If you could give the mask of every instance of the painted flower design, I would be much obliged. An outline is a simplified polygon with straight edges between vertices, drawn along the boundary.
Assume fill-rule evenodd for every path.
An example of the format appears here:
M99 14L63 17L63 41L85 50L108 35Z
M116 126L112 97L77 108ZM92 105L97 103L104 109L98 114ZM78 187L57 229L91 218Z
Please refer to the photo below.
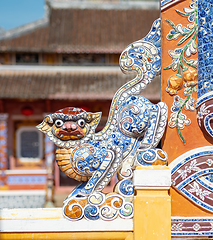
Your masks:
M188 185L192 188L188 190L190 191L188 192L194 193L202 200L204 201L204 198L211 194L212 193L206 190L202 190L196 182L194 182L193 186L192 184Z
M172 113L169 121L169 127L173 128L177 126L176 121L178 117L179 122L178 120L178 125L179 129L184 129L185 124L186 125L188 125L192 122L191 121L190 119L187 119L186 115L182 114L179 114L179 116L176 115L179 113Z
M172 21L167 19L166 21L169 23L172 28L167 36L168 41L169 40L176 40L180 38L179 42L177 44L177 48L173 50L169 50L169 55L170 55L172 59L172 63L164 69L171 69L175 72L177 69L177 74L182 75L182 71L186 71L190 66L192 71L197 68L198 61L199 60L190 58L194 54L197 52L197 46L196 39L198 32L198 18L197 5L197 1L193 1L190 5L190 8L184 8L184 12L182 12L178 10L176 10L177 13L184 17L188 17L188 21L191 23L186 26L182 26L182 24L175 25Z
M197 168L197 161L196 159L194 160L190 163L190 166L186 166L184 170L178 170L178 173L180 173L180 175L182 179L182 180L186 178L188 175L188 173L191 173L192 171L197 172L201 170L198 166Z
M197 223L193 225L193 229L196 231L200 231L198 230L202 227Z
M197 53L197 45L196 40L198 32L198 4L196 0L192 0L194 1L189 5L189 8L184 8L183 12L177 10L175 11L183 17L187 17L189 22L188 26L184 26L180 23L176 25L170 20L166 20L172 29L170 31L167 35L167 40L179 40L176 45L177 46L174 50L169 50L168 54L172 59L172 63L164 69L171 69L177 73L169 77L168 82L168 86L165 90L171 95L176 95L180 89L184 86L184 92L183 92L186 97L187 98L183 99L178 96L174 98L174 102L171 111L172 111L169 122L169 127L173 128L177 127L178 134L183 142L185 144L185 140L180 130L184 128L185 125L189 125L191 122L186 115L182 113L182 109L193 111L195 110L195 100L192 96L193 92L197 92L196 86L198 81L198 77L197 68L198 60L193 58L193 54Z
M173 224L171 228L173 232L174 231L182 231L183 223L179 223L177 224Z
M210 222L211 226L211 230L209 231L212 231L213 229L213 222Z
M177 94L176 97L175 95L173 104L171 108L171 112L172 112L170 116L169 123L168 122L169 127L174 128L176 127L179 135L183 142L185 143L185 139L183 137L181 131L180 133L180 129L184 129L185 124L186 125L189 125L191 122L191 120L187 118L187 116L186 115L182 113L183 108L185 107L186 110L190 110L192 111L196 108L194 107L195 99L191 97L192 93L191 91L190 94L186 99L184 99L180 98Z
M187 110L194 111L195 109L194 103L195 105L195 99L191 97L190 97L188 101L187 103L186 101L185 108Z
M185 86L188 87L197 85L198 81L198 73L196 69L191 67L190 66L187 70L183 71L182 76L183 74L183 78L185 82Z
M183 84L183 80L181 76L179 75L172 75L168 80L168 88L167 86L166 91L172 95L175 94L177 94L177 91L182 88Z
M210 112L210 110L207 110L205 103L203 103L200 108L200 111L198 111L197 116L198 121L199 125L200 127L201 125L201 121L203 118L203 116L208 115Z
M213 164L213 160L211 159L207 159L206 162L208 165L209 166L211 166Z

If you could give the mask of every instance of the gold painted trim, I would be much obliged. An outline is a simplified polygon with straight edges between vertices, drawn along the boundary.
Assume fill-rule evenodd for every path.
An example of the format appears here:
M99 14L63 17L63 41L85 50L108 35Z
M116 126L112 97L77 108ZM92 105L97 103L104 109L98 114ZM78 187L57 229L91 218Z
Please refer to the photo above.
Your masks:
M44 233L1 233L0 235L0 239L3 240L20 240L18 239L27 240L38 239L42 239L49 240L47 239L54 240L104 240L133 240L133 233L131 232L71 232L73 233L67 232L54 232L56 233L48 232Z

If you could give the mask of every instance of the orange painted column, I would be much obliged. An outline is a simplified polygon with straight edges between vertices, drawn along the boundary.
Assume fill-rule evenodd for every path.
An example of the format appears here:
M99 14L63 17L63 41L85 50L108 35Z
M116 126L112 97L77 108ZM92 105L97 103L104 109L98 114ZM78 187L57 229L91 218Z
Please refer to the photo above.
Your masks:
M213 149L211 149L213 143L213 139L206 137L201 130L198 124L196 107L198 86L198 4L197 1L185 0L183 1L177 0L175 1L167 1L161 8L161 46L162 50L161 59L162 59L161 66L162 101L166 103L168 107L168 123L162 143L162 148L168 155L170 169L172 170L171 207L172 216L189 217L203 217L212 216L213 207L212 200L213 192L207 187L211 185L211 181L200 177L211 173L211 163L207 162L211 157Z

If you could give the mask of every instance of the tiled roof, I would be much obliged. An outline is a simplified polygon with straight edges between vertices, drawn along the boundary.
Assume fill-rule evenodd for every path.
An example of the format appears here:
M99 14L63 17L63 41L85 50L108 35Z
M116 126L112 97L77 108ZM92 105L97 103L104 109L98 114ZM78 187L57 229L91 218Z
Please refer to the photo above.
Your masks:
M107 53L105 52L119 53L123 51L123 49L131 43L142 38L148 33L154 20L159 17L159 10L129 9L56 9L52 9L50 19L49 46L59 52L100 52Z
M6 31L6 32L0 35L0 51L20 51L18 52L25 51L32 51L30 52L44 51L48 49L49 28L49 24L47 20L45 19L44 19L39 22L31 23L13 30Z
M154 20L156 20L159 16L159 11L156 9L138 9L132 8L128 9L98 8L94 9L88 8L51 8L50 13L50 19L43 24L33 26L25 31L21 30L16 31L16 34L5 34L2 38L0 35L0 51L27 51L36 52L38 51L70 53L88 53L92 52L99 53L121 53L125 47L131 43L144 37L149 31Z
M0 98L5 99L9 98L12 99L55 99L86 100L96 100L100 99L107 100L111 100L117 90L126 82L133 79L133 75L124 75L119 68L115 67L48 67L30 67L24 66L13 68L0 67ZM160 86L160 81L157 77L143 93L144 96L151 100L159 100L160 98L159 92Z

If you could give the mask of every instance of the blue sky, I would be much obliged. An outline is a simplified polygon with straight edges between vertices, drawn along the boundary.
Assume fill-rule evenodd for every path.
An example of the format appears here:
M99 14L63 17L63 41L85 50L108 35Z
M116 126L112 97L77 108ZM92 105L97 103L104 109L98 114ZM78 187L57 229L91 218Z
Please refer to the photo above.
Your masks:
M34 21L40 19L44 17L44 10L45 0L0 0L0 27L6 29L4 30L8 30Z

